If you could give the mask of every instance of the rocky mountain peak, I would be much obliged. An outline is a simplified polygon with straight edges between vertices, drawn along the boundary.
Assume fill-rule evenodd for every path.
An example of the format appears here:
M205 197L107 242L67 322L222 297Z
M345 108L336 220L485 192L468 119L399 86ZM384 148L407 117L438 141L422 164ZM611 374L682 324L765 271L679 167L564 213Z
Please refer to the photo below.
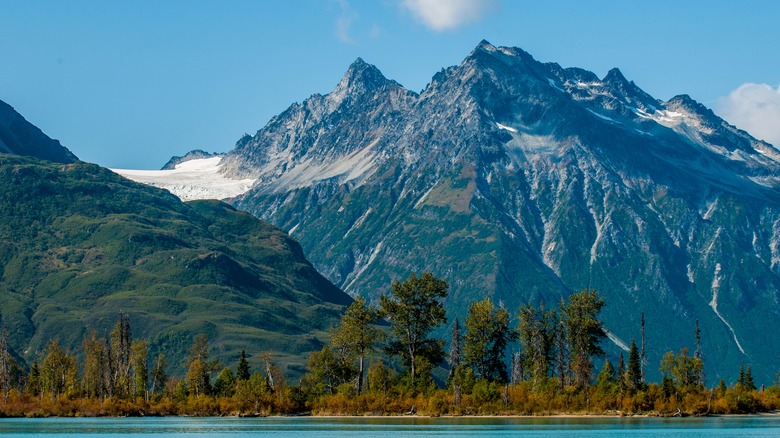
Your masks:
M372 92L390 87L401 87L396 82L386 78L376 66L365 62L362 58L358 57L350 66L336 87L330 95L335 96L342 97L348 94L362 94L368 92Z

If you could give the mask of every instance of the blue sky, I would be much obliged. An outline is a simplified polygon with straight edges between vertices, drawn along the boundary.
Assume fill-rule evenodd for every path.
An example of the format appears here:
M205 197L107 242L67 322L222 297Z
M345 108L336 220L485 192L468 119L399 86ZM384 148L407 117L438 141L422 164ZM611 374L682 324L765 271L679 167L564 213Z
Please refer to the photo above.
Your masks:
M376 66L388 77L419 92L441 68L459 63L484 38L496 45L521 47L539 60L585 68L602 76L614 66L652 95L665 100L685 92L751 133L780 145L780 34L777 30L780 1L658 0L646 2L621 1L431 0L147 1L0 1L0 97L51 136L58 139L82 159L109 167L157 169L171 157L196 148L227 152L244 132L253 133L292 103L332 89L354 59L360 57Z

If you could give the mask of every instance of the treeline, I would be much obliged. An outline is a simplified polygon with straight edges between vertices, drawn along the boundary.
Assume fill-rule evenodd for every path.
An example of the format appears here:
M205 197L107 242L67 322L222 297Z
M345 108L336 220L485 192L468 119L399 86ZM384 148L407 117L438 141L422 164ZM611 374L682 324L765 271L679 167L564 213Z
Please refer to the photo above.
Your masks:
M449 344L433 335L436 328L448 321L441 301L447 296L447 282L428 273L392 283L389 295L381 297L376 308L359 297L346 311L339 326L333 329L329 344L309 356L307 371L298 385L291 385L269 353L261 354L261 370L251 370L244 350L232 368L211 359L205 334L194 338L184 376L169 376L167 360L162 352L150 361L146 340L133 339L128 315L121 315L112 333L103 340L94 332L83 339L80 364L73 352L63 349L54 339L28 369L23 369L9 352L7 331L0 329L0 416L145 415L286 415L308 413L316 415L496 415L605 414L696 415L763 412L780 409L780 383L757 390L749 365L741 369L737 383L728 387L722 379L717 387L706 388L698 323L694 332L697 348L691 356L686 348L665 354L659 365L664 377L660 383L647 383L643 317L640 347L633 340L626 362L621 352L616 366L607 359L597 374L593 365L605 355L599 344L607 336L598 315L605 303L595 290L584 290L559 303L557 308L522 306L517 314L518 324L512 327L510 312L486 299L471 304L464 322L454 321ZM517 341L522 348L507 360L506 349Z

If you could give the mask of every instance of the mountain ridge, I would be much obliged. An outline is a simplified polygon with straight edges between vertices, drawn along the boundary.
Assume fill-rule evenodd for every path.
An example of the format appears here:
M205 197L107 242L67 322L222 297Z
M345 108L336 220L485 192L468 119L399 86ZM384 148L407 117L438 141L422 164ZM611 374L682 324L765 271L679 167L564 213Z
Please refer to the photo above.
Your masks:
M395 279L427 269L448 279L452 289L446 304L452 316L464 316L468 302L488 296L512 309L529 302L555 303L575 290L593 286L606 296L605 322L620 349L639 336L639 315L646 314L651 365L665 352L692 345L695 320L701 323L709 377L733 379L741 362L752 362L754 373L767 381L775 375L780 342L769 335L768 324L779 319L780 258L780 152L726 122L685 94L664 102L653 98L614 68L602 79L586 70L539 62L520 48L496 47L483 40L459 65L442 69L419 94L383 80L380 87L368 87L351 80L352 67L330 95L315 95L287 109L252 136L244 136L226 156L223 171L231 177L257 177L254 187L231 202L237 206L282 227L298 240L317 269L349 293L375 299Z

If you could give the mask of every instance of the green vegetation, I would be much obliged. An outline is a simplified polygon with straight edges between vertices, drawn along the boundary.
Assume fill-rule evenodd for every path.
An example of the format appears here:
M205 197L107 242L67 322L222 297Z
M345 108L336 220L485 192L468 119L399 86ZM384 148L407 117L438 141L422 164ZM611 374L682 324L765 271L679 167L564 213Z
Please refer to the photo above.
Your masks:
M65 351L75 351L80 361L85 353L79 348L94 329L93 345L111 336L111 327L120 312L128 315L138 335L148 342L149 359L163 352L174 373L186 369L188 343L197 333L204 333L215 347L214 357L222 361L236 361L242 348L258 351L273 351L285 372L298 377L303 371L307 352L318 350L327 342L327 330L337 323L350 298L318 274L304 257L298 244L282 231L224 203L213 201L182 202L166 191L131 182L106 169L86 163L56 164L27 157L0 154L0 284L0 321L8 328L10 353L28 366L48 351L52 339ZM123 355L130 357L133 346L123 345ZM260 366L260 358L256 356L254 366Z
M415 361L410 360L409 333L416 332L423 345L441 346L441 340L426 336L444 316L438 312L447 290L445 282L428 273L395 283L393 297L385 297L379 310L360 299L354 302L331 333L331 343L309 356L308 370L298 386L291 385L271 354L261 354L263 369L252 373L243 349L234 369L213 359L207 336L200 334L191 339L185 374L168 378L164 355L151 365L147 359L147 341L133 337L128 316L121 315L108 339L101 341L93 332L83 339L82 360L53 340L26 372L17 366L6 348L0 348L0 370L13 370L0 376L0 388L6 395L0 403L0 416L97 415L255 415L311 413L317 415L503 415L600 414L697 415L762 412L780 409L780 385L756 390L749 367L742 369L741 380L729 388L722 380L718 388L706 389L702 383L703 359L688 355L687 349L665 355L659 366L665 377L661 384L643 382L638 350L633 343L627 369L620 363L617 369L606 359L594 383L592 360L599 355L603 331L597 314L606 303L593 289L573 294L556 309L522 307L518 329L526 362L513 357L510 380L503 359L508 342L518 334L509 324L509 311L485 299L471 304L463 338L463 361L460 357L460 326L456 322L449 354L451 370L446 387L436 383L434 367L443 356L440 348L416 348ZM376 324L379 312L397 316L390 321L387 355L378 354L384 330ZM413 329L405 314L428 318L429 324ZM397 367L384 364L395 356L402 358ZM365 376L361 371L365 360L372 362Z

